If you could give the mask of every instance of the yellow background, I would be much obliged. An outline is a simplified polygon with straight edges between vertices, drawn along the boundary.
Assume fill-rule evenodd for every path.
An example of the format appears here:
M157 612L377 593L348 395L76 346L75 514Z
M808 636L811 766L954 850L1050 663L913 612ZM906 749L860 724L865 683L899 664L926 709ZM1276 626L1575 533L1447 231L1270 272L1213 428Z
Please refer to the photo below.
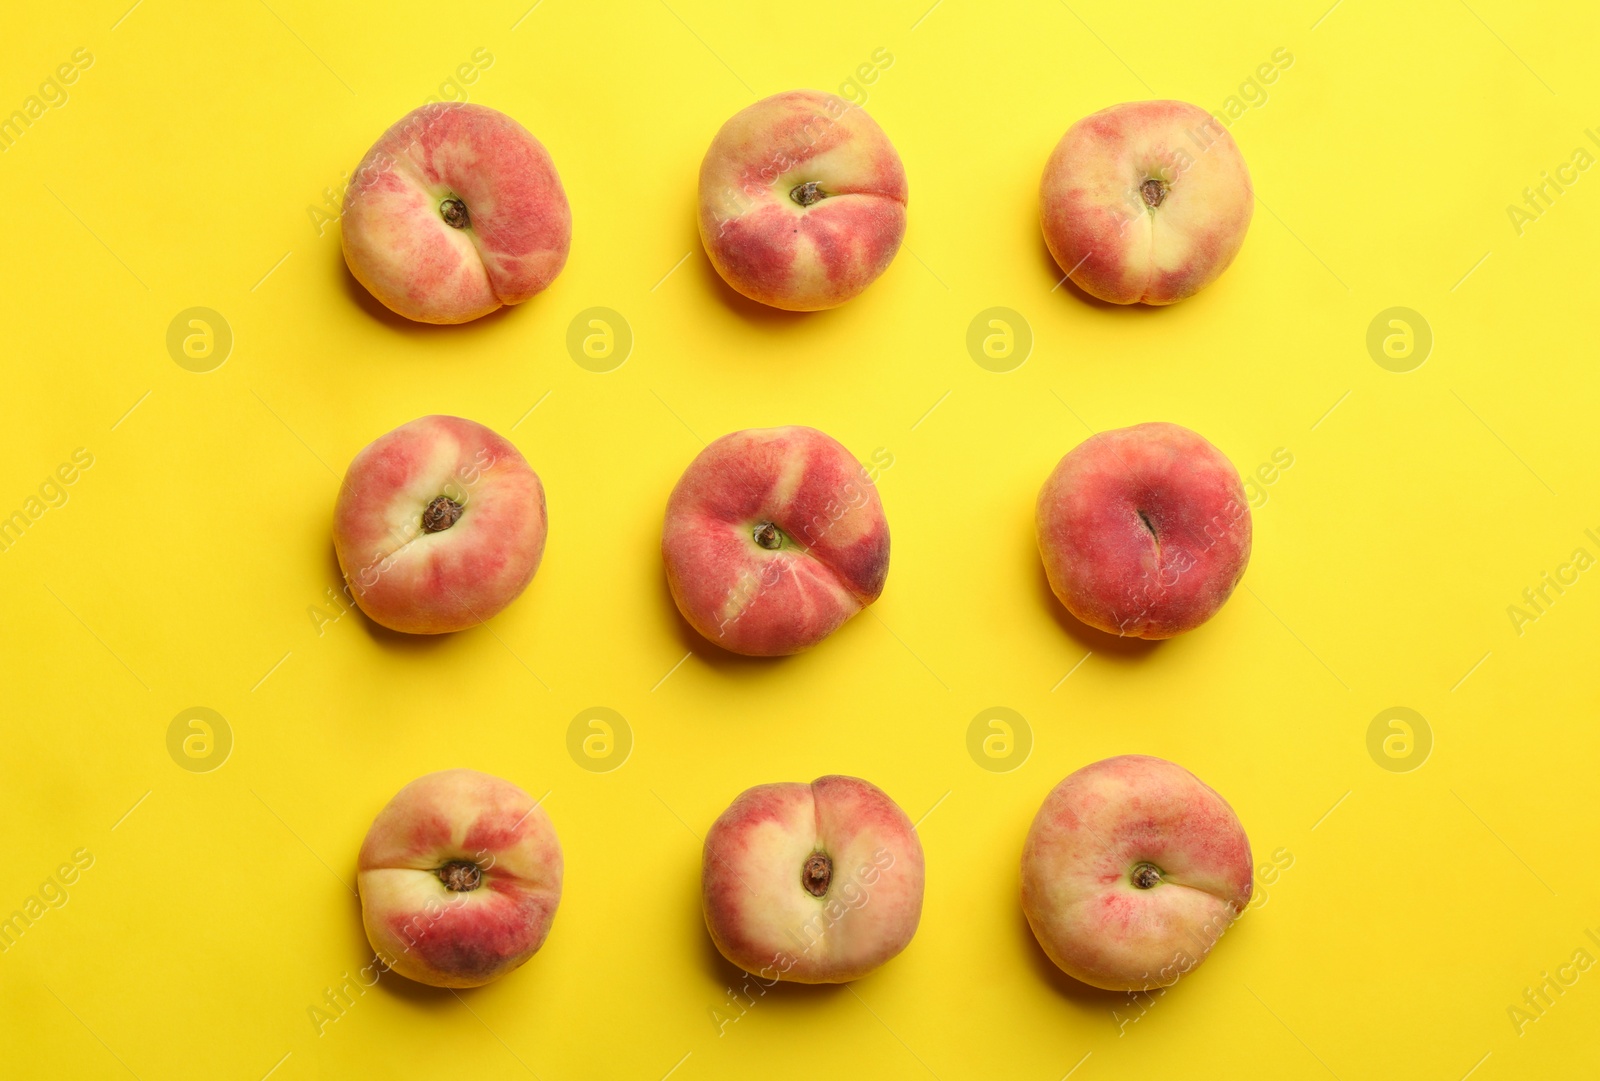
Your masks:
M295 0L198 5L109 2L13 6L0 39L0 111L16 109L79 47L94 62L0 159L6 383L0 438L0 509L9 514L81 446L95 461L0 559L7 703L0 771L0 916L20 907L79 848L94 863L0 960L7 1076L120 1077L832 1078L1392 1077L1485 1079L1599 1073L1600 969L1583 976L1521 1033L1507 1010L1582 947L1597 958L1595 632L1600 576L1590 570L1519 634L1506 609L1581 546L1600 556L1592 315L1600 176L1583 175L1519 236L1506 211L1599 127L1592 6L1532 11L1504 0L1201 5L916 0L847 8L649 0L350 7ZM1037 950L1016 904L1021 838L1047 789L1079 765L1121 752L1152 752L1188 766L1234 803L1262 861L1293 858L1202 968L1145 1006L1070 985ZM482 47L494 58L466 91L521 120L553 153L573 207L572 258L552 289L521 308L456 329L403 325L364 296L312 215L387 125L431 95ZM892 454L879 483L895 542L883 600L808 655L760 663L719 654L679 621L662 580L657 541L665 495L704 439L782 422L820 426L859 455ZM829 772L869 777L919 820L928 863L925 915L913 946L877 974L845 988L777 988L739 1014L724 1004L740 977L710 948L698 911L699 835L741 788ZM1157 418L1198 429L1248 474L1281 448L1294 456L1254 511L1255 553L1239 592L1203 630L1148 648L1082 630L1050 598L1033 545L1032 499L1058 457L1095 430ZM903 156L912 192L906 245L884 278L840 310L800 318L753 309L719 285L694 232L695 171L716 127L756 97L801 85L836 90L880 47L892 55L866 101ZM409 778L459 764L504 775L545 800L567 854L566 892L546 949L499 985L454 996L385 976L319 1034L307 1011L370 958L351 886L355 853L373 814ZM353 613L318 625L338 577L328 533L338 477L360 446L431 411L464 414L512 436L548 486L551 539L533 587L490 625L439 640L398 640ZM1256 181L1259 209L1239 259L1209 291L1168 310L1108 308L1065 288L1038 235L1036 189L1043 160L1071 121L1115 101L1164 96L1219 109L1280 46L1295 60L1231 128ZM567 324L593 305L624 315L635 339L625 365L597 375L568 356ZM197 375L168 355L168 323L194 305L220 312L235 336L226 364ZM1394 305L1420 312L1436 338L1426 364L1394 374L1368 355L1367 326ZM635 743L620 769L593 773L567 753L568 724L593 705L620 711ZM168 724L193 705L223 715L235 742L221 768L189 773L167 753ZM996 374L968 355L968 323L992 305L1020 312L1035 339L1025 364ZM1421 768L1395 773L1367 751L1369 723L1392 705L1419 711L1434 743ZM966 749L969 723L995 705L1023 715L1034 747L1009 773L982 769Z

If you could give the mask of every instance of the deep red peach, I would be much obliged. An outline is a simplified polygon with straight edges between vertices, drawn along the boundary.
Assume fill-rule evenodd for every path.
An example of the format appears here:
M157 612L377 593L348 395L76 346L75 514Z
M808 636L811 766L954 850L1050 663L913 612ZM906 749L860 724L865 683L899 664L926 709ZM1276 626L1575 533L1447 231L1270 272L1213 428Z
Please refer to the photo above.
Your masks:
M684 618L709 640L735 653L765 656L791 654L813 646L880 595L888 572L889 535L879 496L865 469L843 446L817 429L798 426L740 431L718 439L695 458L676 485L668 501L662 547L669 587Z
M1117 635L1161 640L1194 628L1211 617L1230 596L1247 567L1253 537L1249 507L1238 472L1222 453L1195 432L1171 423L1148 423L1097 434L1070 451L1056 466L1039 493L1036 510L1038 544L1052 591L1074 616L1090 626Z

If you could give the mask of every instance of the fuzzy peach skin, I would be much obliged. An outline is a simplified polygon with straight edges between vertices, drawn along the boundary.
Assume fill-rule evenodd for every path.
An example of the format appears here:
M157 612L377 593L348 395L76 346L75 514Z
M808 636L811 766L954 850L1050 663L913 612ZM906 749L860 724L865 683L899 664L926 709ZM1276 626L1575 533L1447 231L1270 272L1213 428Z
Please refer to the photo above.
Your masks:
M1149 639L1165 639L1199 626L1216 613L1232 593L1248 564L1252 539L1251 513L1239 474L1226 457L1198 434L1175 424L1155 422L1099 433L1077 446L1060 461L1042 487L1036 505L1037 538L1046 573L1055 596L1081 621L1107 633Z
M1022 906L1035 936L1050 959L1073 978L1096 987L1113 990L1140 990L1170 985L1201 962L1251 899L1252 861L1246 833L1228 802L1188 771L1160 758L1127 754L1093 763L1064 778L1047 796L1028 833L1022 859Z
M767 981L779 979L803 983L840 983L863 977L906 949L919 924L924 888L924 857L910 819L882 790L862 779L827 775L809 784L781 783L756 786L741 793L712 826L705 839L702 875L703 913L712 939L727 961Z
M775 95L743 109L722 126L707 152L699 174L699 228L705 250L718 272L731 287L751 299L783 310L810 311L834 307L859 294L886 270L899 248L905 229L908 189L900 158L884 132L863 110L827 93L801 90Z
M1083 291L1110 303L1167 305L1193 295L1220 276L1239 252L1253 213L1253 189L1243 158L1230 135L1217 119L1198 107L1179 101L1146 101L1115 105L1076 122L1066 133L1048 160L1041 184L1041 220L1045 240L1056 261Z
M341 224L343 251L351 272L372 295L397 314L416 321L441 324L463 323L528 299L545 289L566 264L571 232L570 210L555 166L542 144L516 121L494 109L467 103L433 103L414 110L389 129L362 159L345 194Z
M793 654L815 645L880 595L888 573L889 533L877 490L863 467L841 444L814 428L795 426L734 432L710 444L687 468L669 497L661 546L671 593L685 619L704 637L732 652L762 656Z
M372 947L390 968L411 979L438 987L473 987L486 984L523 964L544 944L561 897L563 854L549 819L526 792L511 782L467 768L427 774L403 787L374 820L359 853L357 879L365 929Z
M357 455L347 470L335 504L333 537L338 560L356 604L374 621L396 631L431 635L464 629L487 620L511 603L529 585L542 559L547 530L545 498L540 480L512 443L479 423L456 417L436 415L414 420L377 439Z

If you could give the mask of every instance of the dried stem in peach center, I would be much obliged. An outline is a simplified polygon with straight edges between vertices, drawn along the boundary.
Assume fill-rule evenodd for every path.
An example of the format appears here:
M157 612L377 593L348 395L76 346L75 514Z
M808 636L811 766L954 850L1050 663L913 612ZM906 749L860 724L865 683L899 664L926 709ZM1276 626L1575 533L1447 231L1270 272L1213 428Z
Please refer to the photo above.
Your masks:
M446 496L441 495L432 500L422 514L422 528L425 533L436 533L450 528L461 517L464 508L461 504Z
M453 892L469 892L478 888L481 883L482 874L480 869L474 862L462 860L452 860L437 868L435 872L447 889Z
M470 223L470 217L465 203L460 199L452 197L444 200L440 203L439 211L445 222L453 228L460 229L468 227Z
M827 196L816 181L808 181L794 187L789 194L791 199L802 207L808 207L821 200Z
M801 878L802 886L811 896L820 898L825 895L831 882L832 872L832 860L826 853L815 852L804 862Z
M1147 206L1158 208L1169 190L1167 186L1161 179L1151 177L1144 180L1140 186L1140 193Z
M756 544L765 550L776 550L782 546L783 534L773 522L765 521L755 526L752 535Z
M1135 888L1143 890L1151 889L1162 881L1162 875L1159 869L1153 865L1142 861L1134 867L1130 875L1130 881Z

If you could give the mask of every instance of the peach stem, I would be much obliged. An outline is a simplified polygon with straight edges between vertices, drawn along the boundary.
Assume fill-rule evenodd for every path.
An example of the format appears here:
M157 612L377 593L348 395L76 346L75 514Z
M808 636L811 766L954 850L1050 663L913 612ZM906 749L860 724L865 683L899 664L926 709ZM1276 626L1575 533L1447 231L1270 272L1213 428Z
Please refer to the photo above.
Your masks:
M821 897L826 893L831 881L832 865L830 857L824 853L816 852L809 857L803 866L801 879L803 887L813 897Z

